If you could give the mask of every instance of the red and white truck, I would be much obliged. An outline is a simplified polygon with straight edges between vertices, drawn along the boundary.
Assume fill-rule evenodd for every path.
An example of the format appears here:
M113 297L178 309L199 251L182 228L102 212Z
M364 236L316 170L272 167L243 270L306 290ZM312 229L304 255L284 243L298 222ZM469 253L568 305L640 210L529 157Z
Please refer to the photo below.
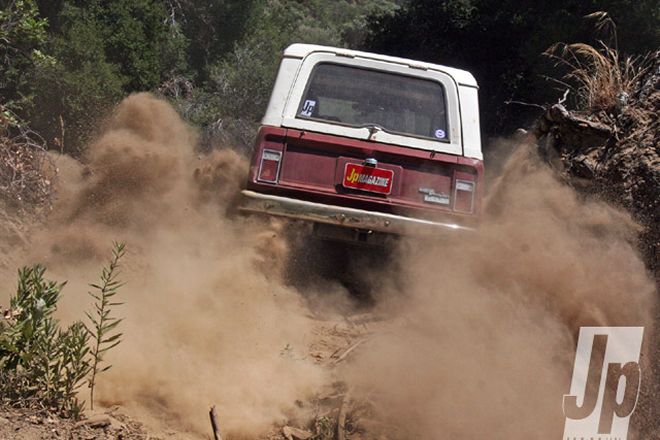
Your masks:
M480 134L477 82L469 72L439 65L345 49L295 43L285 50L269 104L256 140L247 184L240 209L245 212L277 216L312 222L316 233L324 237L370 243L378 235L449 232L473 229L479 214L483 189L483 165Z

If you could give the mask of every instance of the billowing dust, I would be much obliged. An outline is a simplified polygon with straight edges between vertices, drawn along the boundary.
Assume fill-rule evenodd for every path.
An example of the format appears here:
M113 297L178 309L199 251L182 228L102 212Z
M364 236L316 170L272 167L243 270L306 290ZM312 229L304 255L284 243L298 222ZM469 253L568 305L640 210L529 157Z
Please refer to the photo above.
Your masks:
M271 263L263 258L286 251L280 242L269 244L277 230L240 218L228 221L224 214L246 176L247 162L231 150L222 150L200 159L195 152L195 134L167 103L144 93L127 98L117 109L100 138L89 147L85 167L65 157L55 158L61 171L59 200L47 224L35 236L25 261L42 261L49 269L49 277L70 280L63 294L61 310L67 317L80 317L90 306L86 284L97 279L100 267L108 258L113 240L126 242L128 253L121 278L126 284L118 294L126 304L117 310L123 318L123 343L109 355L113 366L100 381L98 395L102 404L121 404L166 425L199 433L208 432L208 405L217 404L224 430L252 435L267 429L272 421L283 418L286 411L319 386L324 374L312 364L279 355L287 346L304 354L311 326L298 294L277 282L275 270L256 270Z
M374 312L389 319L384 331L374 334L336 369L316 364L307 352L313 338L318 305L312 312L309 298L323 297L325 291L302 292L283 283L280 275L289 250L277 224L233 215L232 207L247 170L246 160L227 148L199 158L195 152L195 135L168 104L145 93L126 98L109 120L99 139L89 147L84 166L64 157L56 158L60 171L59 199L49 220L32 239L32 245L15 262L45 262L52 278L69 280L60 309L64 318L75 317L90 306L85 284L94 280L114 240L127 242L129 252L121 273L126 286L121 290L124 342L109 356L114 367L100 378L99 398L103 405L120 404L156 423L196 435L208 434L207 406L216 404L224 431L234 437L254 438L301 409L297 406L333 380L346 381L354 399L362 399L374 407L373 434L387 433L387 438L542 439L559 436L563 427L561 396L568 390L577 328L581 325L646 325L655 289L633 247L634 225L626 216L604 205L581 200L537 161L529 148L518 147L491 188L487 210L479 233L435 240L405 241L395 249L394 268L370 276L380 279ZM5 287L10 276L2 274Z
M396 309L399 318L387 334L373 337L345 373L358 392L370 394L381 420L396 420L397 438L508 439L537 439L560 438L563 430L562 395L568 391L578 327L590 325L646 325L650 335L649 310L655 290L631 242L633 225L625 215L602 204L580 200L572 189L559 183L524 144L509 159L498 181L494 181L484 221L478 234L429 243L406 243L399 256L398 291L391 292L381 305L388 310Z

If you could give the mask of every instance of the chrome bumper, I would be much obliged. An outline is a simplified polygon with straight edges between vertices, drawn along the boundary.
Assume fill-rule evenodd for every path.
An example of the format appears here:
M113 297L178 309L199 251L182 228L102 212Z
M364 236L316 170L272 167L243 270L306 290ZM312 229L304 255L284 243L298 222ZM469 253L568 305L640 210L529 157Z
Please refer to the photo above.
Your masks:
M399 234L425 234L443 231L473 231L473 228L451 223L439 222L365 210L311 202L285 197L263 194L248 190L242 190L243 199L238 209L244 212L265 214L346 227L351 228Z

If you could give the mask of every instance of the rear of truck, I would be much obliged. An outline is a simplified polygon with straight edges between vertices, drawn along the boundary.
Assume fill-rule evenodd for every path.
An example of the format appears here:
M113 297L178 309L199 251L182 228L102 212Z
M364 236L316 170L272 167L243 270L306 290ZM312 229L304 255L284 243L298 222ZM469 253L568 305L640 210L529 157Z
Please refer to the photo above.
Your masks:
M483 187L483 166L480 139L476 81L469 73L451 68L361 52L307 45L293 45L285 51L271 99L255 144L248 181L241 209L247 212L285 217L312 222L321 233L365 241L373 233L400 234L417 234L466 231L475 227L480 212Z

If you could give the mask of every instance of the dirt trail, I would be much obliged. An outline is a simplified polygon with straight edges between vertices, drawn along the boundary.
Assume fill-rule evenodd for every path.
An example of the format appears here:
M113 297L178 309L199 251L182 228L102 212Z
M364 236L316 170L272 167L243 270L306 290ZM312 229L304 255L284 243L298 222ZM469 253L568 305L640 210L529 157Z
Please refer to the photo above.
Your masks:
M206 407L215 402L227 431L253 436L269 428L273 420L283 419L297 398L303 398L323 383L323 372L313 364L279 355L288 345L298 353L305 353L312 324L297 293L255 268L267 265L260 249L269 226L243 219L228 220L223 217L229 198L235 194L245 170L245 161L227 149L200 160L194 152L195 136L167 103L145 94L127 98L108 122L106 130L89 149L84 167L64 157L54 159L61 170L59 199L47 224L33 233L30 246L14 258L13 264L4 275L4 285L14 285L15 269L20 263L42 261L49 269L49 277L69 280L60 308L63 318L78 318L89 306L86 284L96 279L113 240L127 241L128 253L122 278L126 283L120 294L126 305L118 311L123 317L124 343L109 357L114 366L99 383L98 396L103 405L121 404L137 416L144 415L152 423L200 435L208 433ZM210 193L209 185L225 190Z
M129 252L123 275L124 341L112 355L113 368L101 378L98 391L103 406L119 405L160 433L174 428L173 437L201 438L208 434L207 406L217 404L223 428L230 438L283 438L278 427L288 424L318 432L335 427L343 405L350 439L457 438L545 439L562 435L561 399L570 381L576 330L581 325L649 325L656 289L634 247L635 224L627 215L604 204L582 200L572 189L560 183L526 146L517 149L493 183L481 231L468 237L400 243L388 270L366 275L379 279L375 306L367 312L350 311L351 300L340 284L329 282L301 292L283 281L282 269L291 251L282 225L227 215L247 168L245 159L227 149L199 158L195 153L195 135L166 103L144 93L126 98L87 153L85 167L64 157L54 159L60 168L59 198L47 224L31 235L29 246L14 252L0 276L4 286L14 284L14 268L25 262L44 261L52 278L69 280L60 310L64 318L78 317L88 305L85 284L94 280L113 240L127 241Z

